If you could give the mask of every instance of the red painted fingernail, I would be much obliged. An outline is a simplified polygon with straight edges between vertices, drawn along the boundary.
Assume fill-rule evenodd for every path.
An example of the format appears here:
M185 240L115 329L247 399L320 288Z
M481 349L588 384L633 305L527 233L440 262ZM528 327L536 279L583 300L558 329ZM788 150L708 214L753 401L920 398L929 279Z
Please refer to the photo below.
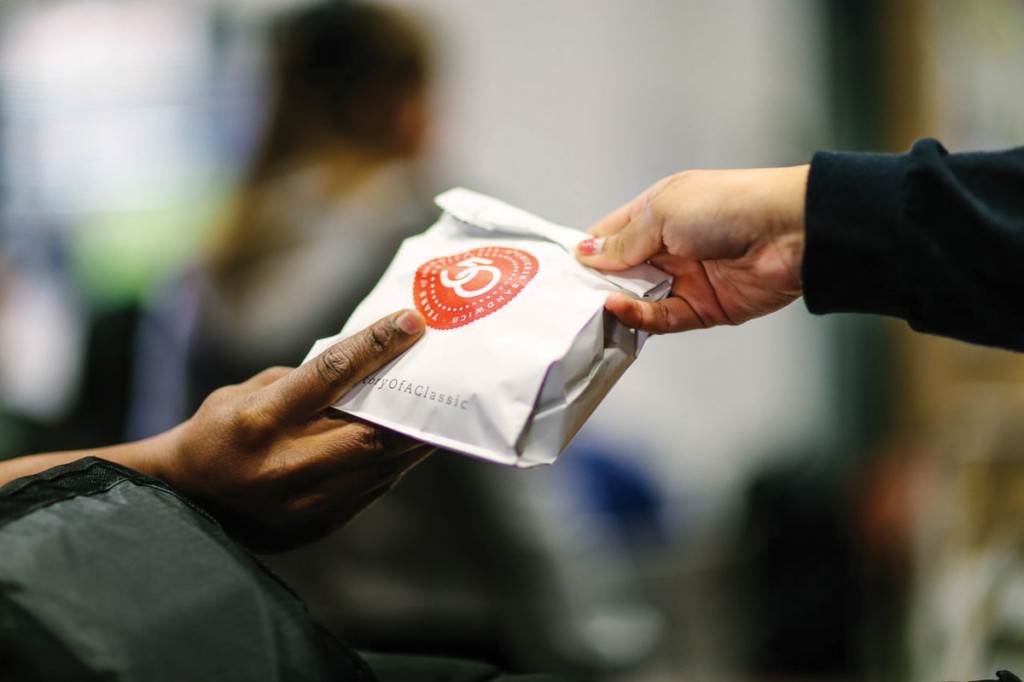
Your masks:
M577 250L581 255L588 256L594 255L601 252L604 242L604 238L589 238L580 242L577 246Z

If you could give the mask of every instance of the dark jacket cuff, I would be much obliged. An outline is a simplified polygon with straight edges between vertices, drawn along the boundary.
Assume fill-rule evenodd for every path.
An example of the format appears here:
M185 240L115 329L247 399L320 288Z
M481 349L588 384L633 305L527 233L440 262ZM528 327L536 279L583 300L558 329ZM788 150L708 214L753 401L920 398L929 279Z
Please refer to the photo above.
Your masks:
M902 240L900 224L902 176L907 166L906 155L820 152L813 157L806 196L806 236L802 275L805 303L812 313L849 312L868 312L905 317L907 298L903 269L899 266Z

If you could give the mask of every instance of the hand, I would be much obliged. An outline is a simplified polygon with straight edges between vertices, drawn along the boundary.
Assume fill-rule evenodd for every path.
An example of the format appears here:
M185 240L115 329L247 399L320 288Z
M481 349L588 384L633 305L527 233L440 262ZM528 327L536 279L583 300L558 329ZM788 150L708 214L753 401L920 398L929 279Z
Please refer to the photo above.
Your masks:
M417 312L407 311L387 317L336 345L297 369L271 368L241 384L225 387L213 392L190 420L168 433L174 443L143 466L212 512L237 539L257 550L283 550L318 538L343 524L394 486L405 473L434 449L375 426L345 416L327 408L366 376L407 350L422 333L425 324Z
M605 307L627 326L657 333L676 332L725 324L738 324L782 308L801 295L801 267L804 239L804 203L809 165L787 168L719 171L689 171L665 178L625 205L599 221L588 231L594 236L577 246L577 256L582 263L603 270L619 270L649 261L674 277L670 296L659 302L642 302L623 294L611 294Z

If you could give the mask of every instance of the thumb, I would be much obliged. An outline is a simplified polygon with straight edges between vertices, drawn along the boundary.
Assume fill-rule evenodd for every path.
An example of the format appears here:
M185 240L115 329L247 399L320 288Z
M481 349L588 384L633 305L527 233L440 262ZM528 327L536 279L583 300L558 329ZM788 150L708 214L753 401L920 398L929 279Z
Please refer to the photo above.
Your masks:
M607 236L595 236L583 240L576 246L576 255L579 261L585 265L602 270L622 270L645 262L664 250L661 231L642 214L631 219L622 230Z
M397 357L414 343L423 333L425 326L422 316L410 308L388 316L327 349L319 356L297 368L265 389L264 396L270 410L283 419L304 419L335 402L365 377Z

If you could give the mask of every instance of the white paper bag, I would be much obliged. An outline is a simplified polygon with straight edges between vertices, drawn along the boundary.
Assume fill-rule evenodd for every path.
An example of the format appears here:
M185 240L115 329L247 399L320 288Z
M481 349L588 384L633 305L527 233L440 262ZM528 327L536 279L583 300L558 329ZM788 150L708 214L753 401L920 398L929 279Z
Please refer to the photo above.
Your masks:
M642 265L620 273L602 273L580 265L572 253L583 232L557 225L491 198L462 189L452 189L435 199L445 213L425 233L405 240L379 283L352 315L338 335L317 341L305 360L397 309L415 306L427 319L425 337L400 357L363 381L335 405L337 409L440 447L505 464L526 467L553 462L638 353L646 336L623 326L603 310L609 292L622 291L655 300L668 294L670 277L651 265Z

